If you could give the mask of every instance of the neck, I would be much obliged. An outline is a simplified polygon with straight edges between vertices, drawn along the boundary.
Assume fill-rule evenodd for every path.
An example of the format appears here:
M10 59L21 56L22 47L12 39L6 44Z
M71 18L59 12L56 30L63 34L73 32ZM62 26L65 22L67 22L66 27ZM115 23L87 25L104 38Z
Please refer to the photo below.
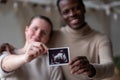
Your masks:
M79 30L83 28L87 23L85 21L82 25L75 29L75 30Z

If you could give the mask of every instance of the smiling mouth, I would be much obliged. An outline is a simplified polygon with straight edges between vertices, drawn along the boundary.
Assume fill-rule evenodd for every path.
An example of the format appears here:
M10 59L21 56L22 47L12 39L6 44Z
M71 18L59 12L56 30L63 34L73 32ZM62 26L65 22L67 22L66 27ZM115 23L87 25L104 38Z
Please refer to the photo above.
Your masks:
M74 19L69 22L72 24L77 24L81 21L78 19Z
M40 40L38 39L33 38L30 40L37 42Z

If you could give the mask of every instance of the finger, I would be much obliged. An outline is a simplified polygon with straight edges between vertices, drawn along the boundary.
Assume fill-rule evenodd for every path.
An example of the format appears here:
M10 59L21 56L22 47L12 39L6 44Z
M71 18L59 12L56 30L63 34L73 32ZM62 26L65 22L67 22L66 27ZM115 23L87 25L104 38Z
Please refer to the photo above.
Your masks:
M71 74L73 74L77 71L78 71L80 67L78 66L75 67L70 70Z
M74 66L72 69L71 67L71 72L74 73L78 72L78 71L83 69L87 69L86 66L88 65L82 65L84 66L78 65Z
M41 55L47 52L47 47L43 44L42 43L38 46L33 46L37 49L35 51L39 54L37 55Z
M69 65L71 65L79 59L76 57L70 61Z
M87 57L83 56L79 56L75 57L72 61L71 59L70 65L71 65L78 60L85 59Z
M34 57L35 58L41 55L41 53L37 51L34 55L33 53Z
M41 43L39 47L41 52L44 53L45 49L44 44Z
M79 56L75 58L70 62L70 65L74 65L78 64L82 66L85 65L89 64L89 62L85 56Z
M37 49L38 47L40 54L43 54L47 52L47 50L45 49L47 49L45 45L44 44L40 44L40 46L36 46Z
M80 66L80 61L79 60L75 60L77 61L73 61L75 62L70 65L70 69L72 69L77 66Z
M48 49L43 43L39 42L34 42L34 45L39 48L39 49L42 53L46 53L48 50Z
M28 57L29 55L30 60L35 58L39 56L40 54L39 49L35 48L37 47L33 47L30 49L29 50L27 53Z
M92 66L89 65L91 64L84 66L85 67L78 69L80 70L75 70L77 71L73 73L76 74L84 74L90 76L96 75L94 74L96 73L95 68L94 70L90 70L94 68Z
M38 49L38 53L39 51L40 53L44 51L44 48L40 45L38 46L33 46Z
M81 68L83 69L80 69L73 73L74 74L84 74L88 71L87 70L86 68Z
M41 46L44 50L43 49L43 54L48 52L48 49L46 45L45 44L41 44Z

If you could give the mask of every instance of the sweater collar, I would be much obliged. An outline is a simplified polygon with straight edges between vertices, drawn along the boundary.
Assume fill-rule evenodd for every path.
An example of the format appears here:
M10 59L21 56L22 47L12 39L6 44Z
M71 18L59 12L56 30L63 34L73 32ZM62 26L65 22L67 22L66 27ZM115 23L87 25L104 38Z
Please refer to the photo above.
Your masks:
M89 35L92 31L92 30L87 24L81 29L79 29L75 30L71 28L67 25L68 26L64 27L65 29L69 34L70 35L77 38L79 36L80 37L84 37Z

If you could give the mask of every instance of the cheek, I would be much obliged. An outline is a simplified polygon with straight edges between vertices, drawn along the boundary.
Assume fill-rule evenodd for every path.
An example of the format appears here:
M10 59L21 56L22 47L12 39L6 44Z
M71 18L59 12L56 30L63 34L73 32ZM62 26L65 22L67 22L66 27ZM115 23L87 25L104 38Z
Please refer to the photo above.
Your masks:
M26 39L30 39L32 37L33 33L32 31L28 31L24 34L26 34Z
M64 21L67 22L70 20L68 19L69 17L65 15L66 16L62 16Z
M67 20L67 16L64 15L62 16L64 20Z
M48 42L49 38L48 36L41 39L42 44L43 43L46 44Z

